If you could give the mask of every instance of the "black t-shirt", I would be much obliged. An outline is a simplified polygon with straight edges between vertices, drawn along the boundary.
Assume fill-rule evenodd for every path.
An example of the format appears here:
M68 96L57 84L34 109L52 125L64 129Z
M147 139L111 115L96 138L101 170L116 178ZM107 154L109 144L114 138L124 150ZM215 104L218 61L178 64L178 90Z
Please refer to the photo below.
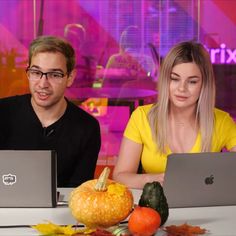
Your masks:
M5 150L56 150L57 154L58 187L75 187L88 180L93 178L101 143L100 134L100 129L98 121L92 116L67 100L67 108L63 116L57 121L51 125L45 128L43 128L38 118L31 105L31 94L26 95L17 96L1 99L0 100L0 149Z

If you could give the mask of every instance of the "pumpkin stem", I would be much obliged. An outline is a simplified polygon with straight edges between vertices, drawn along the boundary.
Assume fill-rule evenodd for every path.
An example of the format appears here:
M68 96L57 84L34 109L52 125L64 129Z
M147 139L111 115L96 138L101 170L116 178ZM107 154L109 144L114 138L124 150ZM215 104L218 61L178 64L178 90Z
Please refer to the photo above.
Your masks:
M95 190L98 191L106 191L107 189L106 185L107 183L108 175L109 177L110 169L107 167L105 167L99 177L95 186Z

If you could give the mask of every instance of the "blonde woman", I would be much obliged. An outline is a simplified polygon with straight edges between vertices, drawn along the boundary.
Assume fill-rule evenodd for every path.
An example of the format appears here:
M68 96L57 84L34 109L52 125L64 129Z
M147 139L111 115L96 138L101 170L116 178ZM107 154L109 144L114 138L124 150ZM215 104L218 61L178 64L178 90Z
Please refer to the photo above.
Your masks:
M227 112L215 108L215 84L212 66L208 53L201 44L193 42L182 42L172 48L163 61L158 82L158 102L154 104L138 107L133 113L126 127L120 150L119 157L113 173L113 178L117 181L121 182L132 188L142 188L146 182L158 181L162 184L164 180L164 174L168 155L172 153L213 152L218 152L225 148L230 151L236 151L236 124ZM142 165L143 170L141 174L137 173L140 161Z

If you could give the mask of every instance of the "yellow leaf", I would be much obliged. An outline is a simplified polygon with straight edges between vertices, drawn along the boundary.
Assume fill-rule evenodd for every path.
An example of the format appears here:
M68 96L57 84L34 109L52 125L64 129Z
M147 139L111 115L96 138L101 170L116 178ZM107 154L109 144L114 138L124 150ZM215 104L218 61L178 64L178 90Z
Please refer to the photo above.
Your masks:
M45 235L50 234L52 234L56 232L58 227L58 226L50 222L46 223L48 224L37 224L36 226L32 226L32 228L36 229L36 230Z
M53 235L57 234L58 235L62 235L71 236L77 233L83 233L88 234L95 231L95 230L87 228L79 229L74 229L72 225L63 226L57 225L51 222L47 222L49 223L42 224L38 224L34 226L31 226L32 228L37 230L40 233L44 235Z

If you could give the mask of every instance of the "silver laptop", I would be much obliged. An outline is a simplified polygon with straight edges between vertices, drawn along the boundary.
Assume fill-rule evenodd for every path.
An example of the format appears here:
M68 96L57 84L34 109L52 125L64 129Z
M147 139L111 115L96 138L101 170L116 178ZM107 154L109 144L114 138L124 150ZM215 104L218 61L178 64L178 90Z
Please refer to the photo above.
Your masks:
M236 190L235 186L236 178L236 153L221 152L219 153L202 153L180 154L172 154L168 156L167 164L164 182L163 186L169 207L173 208L180 207L194 207L213 206L236 205Z
M0 207L55 207L57 202L57 194L56 189L57 185L56 170L56 152L49 150L38 151L34 150L0 150Z

